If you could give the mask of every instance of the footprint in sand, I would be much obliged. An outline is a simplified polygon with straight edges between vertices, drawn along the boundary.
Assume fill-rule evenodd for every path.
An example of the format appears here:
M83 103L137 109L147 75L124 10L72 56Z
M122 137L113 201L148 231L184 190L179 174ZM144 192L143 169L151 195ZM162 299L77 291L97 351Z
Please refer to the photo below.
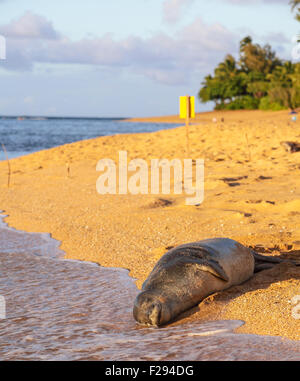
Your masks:
M289 153L292 153L300 151L300 144L297 142L288 141L284 141L280 143L283 148Z
M249 177L247 176L241 176L239 177L235 177L237 178L231 177L233 178L229 177L221 178L220 180L225 182L228 186L232 187L239 186L242 184L237 181L239 180L246 179Z
M259 176L256 180L257 181L264 180L268 180L273 178L269 176L264 176L263 175Z
M151 208L149 209L156 208L167 207L173 205L174 201L169 199L159 198L158 199L153 202L152 202L145 207L146 208Z
M287 214L290 216L295 216L300 215L300 212L296 211L292 211Z
M271 201L267 200L266 201L260 200L247 200L246 203L255 204L259 204L263 202L270 204L275 205L275 201Z
M237 178L231 177L226 177L219 179L225 182L235 182L239 180L246 179L249 177L247 176L241 176L239 177L235 177Z

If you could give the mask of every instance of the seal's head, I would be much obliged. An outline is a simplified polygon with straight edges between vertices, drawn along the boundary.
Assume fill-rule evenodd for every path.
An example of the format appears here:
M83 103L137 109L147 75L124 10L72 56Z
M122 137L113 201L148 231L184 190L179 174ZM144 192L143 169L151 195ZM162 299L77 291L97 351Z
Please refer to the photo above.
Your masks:
M144 291L139 294L136 299L134 305L133 314L136 321L143 325L154 326L158 327L159 326L170 320L170 312L168 306L164 302L162 298L155 294L148 291Z

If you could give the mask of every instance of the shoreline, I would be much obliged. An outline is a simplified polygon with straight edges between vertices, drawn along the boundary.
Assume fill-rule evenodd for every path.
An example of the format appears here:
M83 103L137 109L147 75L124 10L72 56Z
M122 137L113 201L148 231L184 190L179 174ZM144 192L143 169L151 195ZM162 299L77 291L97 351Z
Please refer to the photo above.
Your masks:
M99 175L96 171L96 164L100 158L111 158L117 162L117 152L125 149L128 153L128 159L141 158L148 161L156 157L172 159L185 157L185 127L148 133L107 136L73 143L10 160L12 168L11 187L7 190L6 163L0 161L0 207L8 216L4 219L11 227L30 232L46 232L62 243L60 249L67 253L65 258L93 261L107 267L119 267L129 269L139 289L156 262L168 247L206 238L221 236L235 239L243 244L265 250L265 255L280 255L290 258L299 259L300 249L300 233L296 228L300 212L300 192L297 179L299 154L289 154L279 145L282 140L299 141L298 122L290 124L288 112L251 112L242 112L215 112L199 114L199 121L206 124L190 125L191 147L191 158L205 158L205 198L201 206L185 206L185 195L109 195L101 196L96 192L95 185ZM293 340L299 340L298 321L291 316L291 299L300 293L300 269L291 265L281 264L272 269L259 273L246 283L209 297L197 307L183 315L185 320L229 319L247 322L237 332L287 337ZM68 178L66 166L70 162L70 175ZM155 119L162 122L161 118L148 118L148 122ZM218 122L212 123L212 117L216 117ZM226 178L232 179L233 187Z
M226 122L239 122L243 119L247 118L254 119L258 119L262 120L267 119L272 115L274 117L281 117L281 118L289 114L289 110L270 111L256 110L219 110L215 111L208 111L197 113L195 114L195 118L190 119L190 123L196 123L194 124L205 123L216 123L221 122L222 118ZM178 123L184 125L185 123L185 119L181 119L178 114L173 115L160 116L138 117L133 117L124 119L123 121L130 122L143 122L147 123L151 122L156 123ZM217 122L213 122L214 117Z

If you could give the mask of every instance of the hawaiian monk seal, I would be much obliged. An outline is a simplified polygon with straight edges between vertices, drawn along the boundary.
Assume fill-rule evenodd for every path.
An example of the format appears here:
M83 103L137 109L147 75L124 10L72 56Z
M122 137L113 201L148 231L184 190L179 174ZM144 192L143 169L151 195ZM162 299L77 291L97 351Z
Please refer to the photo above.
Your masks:
M181 245L170 250L161 257L142 286L142 291L136 298L133 310L134 318L140 323L144 325L160 326L172 320L182 312L196 305L207 296L216 292L227 289L231 286L240 284L253 276L254 272L269 268L274 265L265 262L277 263L283 261L278 258L262 256L250 249L231 239L223 238L214 238Z

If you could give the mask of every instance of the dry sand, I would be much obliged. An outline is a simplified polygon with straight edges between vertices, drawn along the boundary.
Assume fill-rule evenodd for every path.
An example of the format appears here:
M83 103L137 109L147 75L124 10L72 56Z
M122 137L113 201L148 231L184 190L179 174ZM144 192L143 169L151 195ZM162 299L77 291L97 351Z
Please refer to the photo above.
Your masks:
M118 162L118 152L125 149L128 153L128 159L141 158L148 161L153 158L185 158L185 127L151 133L119 135L93 139L70 144L11 160L12 173L11 186L7 189L7 162L0 162L0 207L8 216L6 222L17 229L33 232L50 232L54 238L62 242L61 249L66 252L66 258L93 261L105 266L129 268L131 277L135 277L139 288L158 259L171 246L202 239L217 237L229 237L269 255L300 259L300 232L299 227L300 205L300 153L287 153L281 145L281 141L300 141L300 122L292 123L287 112L244 111L240 112L219 112L199 114L190 129L191 155L193 159L201 158L205 160L205 200L200 206L186 206L185 195L99 195L96 190L96 181L100 174L95 168L99 159L110 158ZM247 323L238 332L274 335L300 340L300 321L292 316L294 306L290 300L300 293L300 268L289 264L279 264L275 268L256 274L250 281L209 297L196 308L184 314L184 319L240 319ZM177 116L172 117L135 119L139 121L180 121ZM67 176L67 163L70 163L70 177ZM211 123L214 117L218 119L218 123Z

